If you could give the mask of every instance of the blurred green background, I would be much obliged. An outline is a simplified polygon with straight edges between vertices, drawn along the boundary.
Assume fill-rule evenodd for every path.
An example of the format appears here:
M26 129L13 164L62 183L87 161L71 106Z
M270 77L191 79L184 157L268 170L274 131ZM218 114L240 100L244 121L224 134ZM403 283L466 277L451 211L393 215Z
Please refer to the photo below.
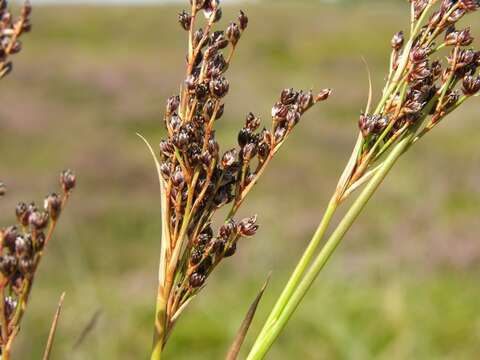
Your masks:
M57 187L57 172L69 166L78 173L78 185L42 266L15 350L17 359L39 359L42 353L57 300L63 290L67 293L52 359L145 359L150 347L160 232L158 188L150 155L134 133L139 131L156 144L163 135L162 114L165 99L176 92L184 72L185 35L176 23L176 15L182 5L127 7L37 6L33 14L34 31L24 39L24 51L14 58L15 71L1 83L0 95L0 173L10 192L0 203L2 225L14 222L13 208L18 200L43 200L43 195ZM247 11L251 21L229 74L231 85L225 116L217 126L224 150L233 144L246 112L252 111L269 121L270 108L283 87L334 88L334 96L307 115L244 206L242 214L259 213L261 228L255 238L243 242L237 255L219 268L178 324L166 351L170 359L222 359L248 306L270 270L274 274L246 343L247 349L314 230L354 143L358 116L366 102L367 78L361 55L366 58L372 70L375 93L379 94L387 66L391 34L408 26L408 4L396 1L337 5L313 2L269 2L226 5L222 26L236 16L239 6ZM473 100L406 155L399 163L364 212L272 350L268 359L477 359L480 352L480 252L479 227L480 193L479 106ZM86 325L99 310L98 322L79 347L71 350ZM477 13L470 18L476 34L480 33Z

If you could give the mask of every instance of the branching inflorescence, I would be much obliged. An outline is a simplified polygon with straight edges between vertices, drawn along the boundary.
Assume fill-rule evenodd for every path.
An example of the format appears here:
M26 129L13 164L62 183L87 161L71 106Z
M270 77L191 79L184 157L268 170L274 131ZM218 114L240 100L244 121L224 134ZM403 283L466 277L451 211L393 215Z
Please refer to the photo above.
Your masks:
M473 41L469 28L457 29L459 21L467 15L477 10L480 5L479 0L411 0L411 25L408 37L402 32L396 33L391 40L392 52L387 80L377 107L370 113L371 87L366 111L359 118L360 133L351 157L341 177L317 230L269 316L248 357L249 360L262 359L280 333L314 281L378 187L399 158L420 139L427 134L467 100L477 95L480 89L478 70L480 63L480 52L470 47ZM326 241L320 252L315 254L332 220L334 214L341 203L364 185L363 189Z
M480 64L480 52L468 47L474 42L469 28L456 29L457 22L465 15L476 10L480 4L477 0L441 1L411 1L412 11L412 24L410 38L406 42L402 31L395 34L391 41L392 50L389 73L381 100L374 112L361 114L359 121L362 138L356 166L346 183L341 183L338 195L341 200L367 180L372 177L376 170L374 166L389 149L405 135L415 132L411 141L411 145L431 130L449 114L460 106L464 101L478 93L480 89L480 78L477 74L477 69ZM446 61L442 61L443 52L448 49ZM432 9L437 3L441 3L436 10Z
M60 174L60 182L62 189L62 196L52 192L45 198L43 211L33 203L27 204L21 201L16 207L15 212L17 220L17 224L0 229L0 345L3 359L9 359L12 344L20 328L20 323L26 309L33 282L39 265L48 244L51 240L59 218L76 183L76 176L68 169Z
M0 0L0 78L2 78L12 71L12 62L8 60L10 56L19 52L22 47L19 38L25 33L30 31L31 27L29 16L31 12L31 5L27 0L22 7L20 16L14 21L12 15L8 8L8 4L7 0Z
M184 11L179 14L179 21L182 28L188 32L188 49L186 77L179 94L168 99L164 118L168 135L160 144L160 160L158 166L162 196L162 214L163 230L156 317L156 335L152 359L157 359L173 325L184 308L205 284L205 280L222 260L235 254L239 238L253 236L258 228L256 215L239 221L234 218L240 206L269 163L291 133L305 112L315 104L328 98L330 90L326 89L317 94L289 89L283 91L278 102L272 108L272 124L270 129L262 128L260 119L252 113L248 113L243 127L238 134L238 148L221 153L219 145L215 138L215 124L224 114L224 99L229 90L229 83L225 76L239 41L247 27L248 19L244 12L240 12L237 21L230 24L225 31L214 31L213 27L223 14L217 0L191 0L191 13ZM225 206L230 206L225 222L216 232L212 227L212 220L217 210ZM207 24L196 29L199 13L204 13Z
M12 345L20 329L21 321L26 310L34 279L45 250L53 235L60 216L76 183L76 177L72 171L66 170L60 174L60 183L62 190L62 194L51 193L45 198L43 210L32 203L28 204L21 202L16 206L15 213L17 220L17 224L0 229L0 356L2 360L10 359ZM14 21L8 9L6 0L0 0L0 79L12 71L12 64L8 57L21 51L20 36L31 29L30 21L31 7L29 2L25 2L21 9L20 17ZM6 191L5 185L0 182L0 196L5 195Z

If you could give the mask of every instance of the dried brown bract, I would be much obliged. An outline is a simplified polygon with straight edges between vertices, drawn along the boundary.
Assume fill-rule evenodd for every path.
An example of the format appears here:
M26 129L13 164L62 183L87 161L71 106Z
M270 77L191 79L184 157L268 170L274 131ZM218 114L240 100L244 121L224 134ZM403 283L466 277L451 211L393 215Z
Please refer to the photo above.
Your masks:
M269 128L261 127L260 117L248 112L243 126L238 133L238 147L223 152L215 136L215 126L224 114L224 100L230 89L230 84L226 76L236 49L248 25L248 18L242 10L236 21L229 24L225 31L212 29L221 14L219 1L205 1L191 1L191 12L182 11L178 17L182 28L188 31L188 49L186 74L180 94L172 96L167 102L164 119L168 136L160 144L160 169L164 199L163 224L164 228L162 256L160 268L159 306L157 306L157 348L163 346L169 331L185 306L204 285L209 275L223 259L233 255L241 238L253 236L258 228L256 216L241 220L234 219L237 211L272 159L304 115L313 105L328 98L330 90L326 89L317 94L310 92L284 89L271 111L272 120ZM216 212L224 206L231 206L225 221L217 231L213 229L212 220ZM204 26L196 29L199 12L203 12L206 19Z

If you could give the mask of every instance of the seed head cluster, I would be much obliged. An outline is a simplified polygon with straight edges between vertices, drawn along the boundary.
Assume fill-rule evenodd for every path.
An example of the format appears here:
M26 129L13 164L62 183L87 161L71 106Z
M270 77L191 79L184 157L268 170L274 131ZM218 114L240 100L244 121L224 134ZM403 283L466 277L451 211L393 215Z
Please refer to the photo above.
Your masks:
M47 195L42 208L33 203L19 202L15 209L16 224L0 229L0 293L1 299L0 310L0 339L1 349L6 349L18 332L20 321L25 311L33 280L44 251L53 234L56 224L70 194L75 186L76 178L72 171L68 170L61 173L60 178L60 184L62 188L62 194L52 193Z
M9 59L9 56L17 53L21 51L22 46L19 39L24 33L29 32L31 28L30 19L29 19L32 9L29 1L25 1L20 11L20 16L15 20L8 8L8 4L7 0L0 0L0 78L2 78L8 74L9 74L12 69L12 63Z
M166 284L162 284L168 302L167 323L177 317L179 310L197 293L213 270L222 260L235 254L240 239L254 236L258 228L257 215L238 220L234 218L238 209L271 160L306 112L315 104L328 98L330 90L326 89L318 93L288 89L283 90L271 111L272 122L269 129L262 127L260 118L251 112L247 114L237 137L238 147L222 151L215 135L215 125L224 117L225 107L224 100L230 89L230 84L226 76L236 49L248 26L248 17L242 10L235 22L231 22L225 30L213 30L214 25L223 16L218 0L197 1L190 1L191 12L183 11L178 16L180 27L188 33L187 71L180 94L168 98L164 118L168 136L160 144L160 170L166 198L166 213L164 226L169 239L165 262ZM226 206L231 207L224 222L216 231L211 223L217 210ZM203 13L206 19L204 26L196 28L199 13Z
M406 40L404 31L397 32L391 39L392 50L389 73L380 103L373 113L361 113L358 123L363 139L361 152L349 181L341 186L340 197L345 196L344 191L365 175L367 170L399 139L407 133L418 132L415 141L427 133L449 114L473 96L478 94L480 87L480 78L478 74L480 63L480 52L471 47L473 40L470 28L457 28L459 21L479 8L480 4L479 0L410 0L412 11L411 35Z
M469 28L457 29L455 24L465 15L478 9L479 1L466 0L460 1L445 0L440 2L439 8L433 12L409 47L405 46L403 32L396 33L393 37L391 42L393 50L390 73L393 77L399 66L403 66L400 80L401 84L397 84L397 90L387 101L380 114L361 114L359 122L359 126L365 138L377 136L390 125L395 123L387 137L394 136L396 132L414 124L425 115L430 115L431 119L428 126L432 126L460 105L468 97L475 95L480 89L480 79L477 72L480 62L480 52L468 47L474 42ZM416 19L420 18L424 12L437 1L411 1ZM445 49L449 49L445 62L441 60L441 52ZM405 59L406 65L400 62ZM408 51L408 58L404 57Z

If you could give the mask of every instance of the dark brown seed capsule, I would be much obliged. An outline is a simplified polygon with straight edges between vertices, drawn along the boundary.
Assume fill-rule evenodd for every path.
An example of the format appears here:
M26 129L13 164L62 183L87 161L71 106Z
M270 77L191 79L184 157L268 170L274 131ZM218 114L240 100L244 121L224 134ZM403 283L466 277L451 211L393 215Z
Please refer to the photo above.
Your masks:
M249 141L251 136L251 132L250 130L246 128L242 128L239 133L238 136L238 142L239 146L243 148Z
M184 10L180 13L179 12L178 19L179 23L183 29L187 31L190 30L191 24L192 17Z
M223 13L221 8L217 8L217 9L214 14L214 22L217 22L221 20L222 16Z
M400 32L395 33L391 41L391 45L393 49L398 51L399 50L402 48L404 41L404 35L403 31L398 31Z
M235 46L238 42L240 38L241 34L241 32L239 26L235 23L232 22L227 28L225 33L228 40Z
M292 129L300 120L301 116L300 112L296 109L294 108L292 108L288 111L286 119L288 124L289 129Z
M257 219L257 215L251 217L243 219L243 220L239 222L238 227L238 234L244 237L249 237L254 236L259 227L256 223Z
M27 204L23 203L25 202L22 202L18 203L15 210L16 216L18 221L21 225L26 226L28 225L28 219L30 214L29 213Z
M461 31L455 31L455 30L448 32L447 33L445 37L445 44L454 46L452 45L466 46L470 45L473 41L473 38L470 33L470 29L468 28Z
M6 247L13 251L15 247L15 241L19 234L18 235L18 230L16 226L10 226L5 229L1 232L2 244L3 247Z
M43 249L45 242L45 235L43 232L39 232L36 234L35 241L35 251L39 251Z
M223 168L226 169L227 169L234 165L235 162L237 157L237 151L234 149L232 149L224 153L221 163Z
M242 155L243 161L248 163L256 154L257 152L257 147L255 143L247 143L243 148L241 154L242 152Z
M7 321L11 319L14 313L18 303L17 300L10 296L6 296L5 299L5 316L7 320Z
M30 1L28 1L28 0L24 2L22 7L21 10L21 16L24 18L28 18L32 11L32 7Z
M210 139L208 143L208 150L212 157L216 157L218 155L219 151L219 144L214 139Z
M239 25L241 30L243 31L247 28L248 24L248 18L245 13L241 10L240 9L240 13L238 17Z
M313 95L311 91L304 93L303 92L299 94L297 102L302 112L306 111L307 110L314 104L314 100Z
M74 188L76 184L76 177L72 170L68 169L68 170L63 171L60 176L60 182L62 187L65 192L69 192L74 189Z
M18 262L18 268L21 274L22 273L24 275L28 275L32 273L34 269L34 263L32 259L28 257L22 257Z
M228 240L232 234L236 232L236 224L234 220L232 219L230 219L224 224L220 227L219 232L220 237L226 240Z
M170 165L167 163L162 163L160 166L160 171L162 176L165 181L168 181L171 175Z
M26 256L30 256L32 253L33 248L32 245L32 237L28 235L24 235L26 236L18 236L15 240L15 253L17 257Z
M194 248L192 251L190 258L190 263L193 265L197 265L201 260L203 256L203 251L199 248Z
M237 243L235 242L228 247L227 248L224 253L224 257L230 257L234 255L236 251L237 247Z
M330 89L322 89L317 95L314 100L316 102L314 103L319 102L327 100L330 96L332 92L332 90Z
M172 182L173 186L180 190L181 189L183 188L185 182L185 178L181 169L179 168L174 174L172 178Z
M2 255L4 256L0 256L0 271L5 277L9 277L13 275L16 270L17 266L17 261L15 257L16 256L8 255Z
M181 149L184 149L188 145L190 138L187 130L185 129L181 129L176 133L174 134L173 141L175 145L176 146Z
M203 246L207 245L210 241L212 237L210 234L206 233L202 233L197 237L197 241L198 245Z
M210 92L214 97L221 98L225 96L228 92L229 88L229 84L227 80L223 77L215 79L214 79L209 83Z
M278 102L273 106L271 114L274 121L281 121L285 120L289 109L287 109L289 108L280 102Z
M189 283L191 287L196 288L202 286L205 280L205 276L199 273L192 273L194 274L190 275Z
M245 127L252 131L252 132L257 130L260 125L261 120L257 117L251 112L247 114L247 115L245 123Z
M35 211L30 214L29 219L29 223L32 228L36 230L40 230L44 229L47 225L49 220L49 214L46 212Z
M281 103L284 105L288 105L292 104L297 101L298 94L299 93L291 88L289 89L284 89L281 94L280 99Z
M195 97L196 97L198 101L203 102L208 94L208 87L206 84L202 83L197 86L195 90Z
M165 156L168 157L174 156L173 155L175 151L173 144L170 141L166 140L162 140L159 145L161 153Z
M268 156L270 152L270 145L264 142L261 142L258 147L258 151L259 159L262 161L264 161Z
M476 94L480 89L480 77L470 76L472 75L468 75L463 78L463 91L466 96L471 96Z
M166 109L166 115L169 116L176 112L180 103L180 97L177 95L170 97L167 102Z
M49 213L53 221L57 220L61 212L62 208L62 201L60 197L55 193L51 193L45 198L44 205L45 210Z
M225 247L225 241L221 239L218 239L214 241L212 247L213 252L218 256L219 256L222 254L223 254Z

